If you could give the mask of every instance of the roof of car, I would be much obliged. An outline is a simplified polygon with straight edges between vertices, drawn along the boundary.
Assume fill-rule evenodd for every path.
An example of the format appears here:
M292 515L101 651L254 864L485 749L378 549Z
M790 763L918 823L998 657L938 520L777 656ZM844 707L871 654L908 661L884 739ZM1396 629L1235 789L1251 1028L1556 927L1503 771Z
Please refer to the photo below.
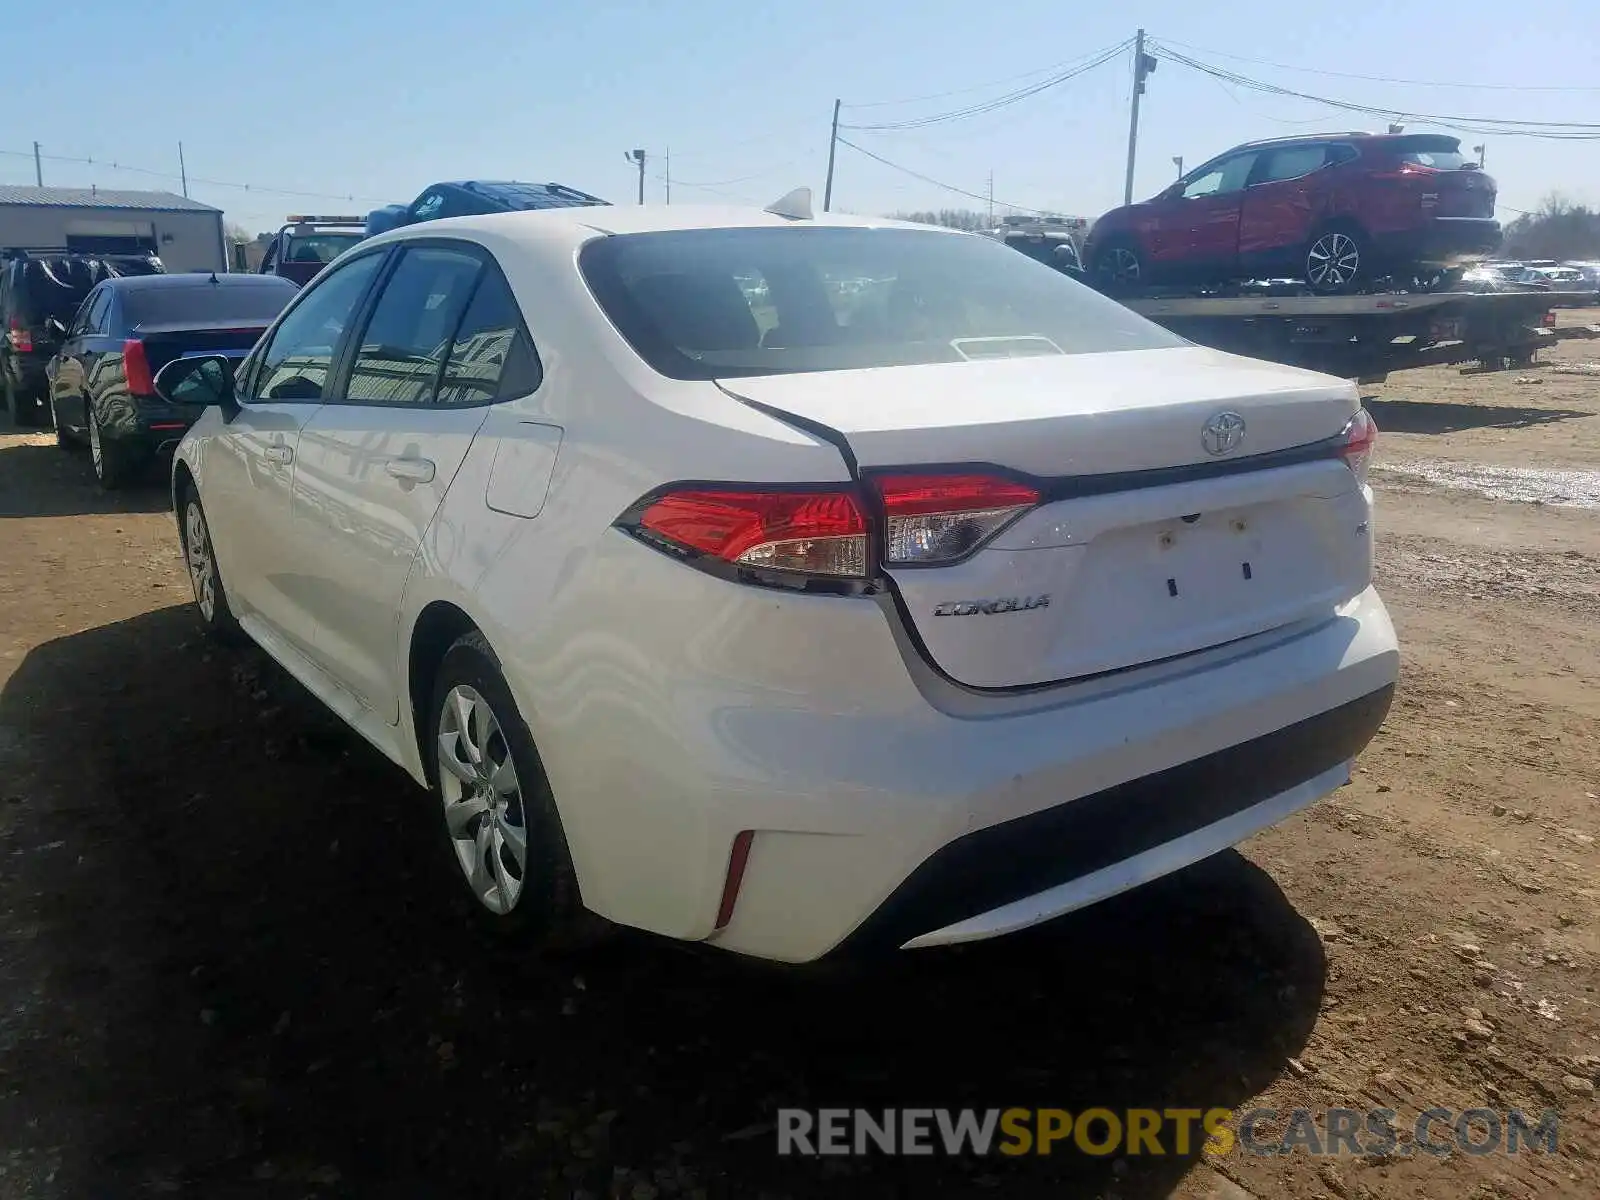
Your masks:
M292 289L296 285L277 276L252 273L221 273L190 272L116 277L105 281L121 290L142 290L179 289L187 287L214 286L226 287L261 286L264 281L273 281L265 286L286 286Z
M891 219L818 212L810 219L798 220L780 217L756 207L686 205L654 206L591 205L446 218L410 225L380 235L372 241L397 240L444 235L452 231L489 233L516 239L564 238L581 241L598 234L623 234L705 229L824 226L832 227L926 229L936 228Z

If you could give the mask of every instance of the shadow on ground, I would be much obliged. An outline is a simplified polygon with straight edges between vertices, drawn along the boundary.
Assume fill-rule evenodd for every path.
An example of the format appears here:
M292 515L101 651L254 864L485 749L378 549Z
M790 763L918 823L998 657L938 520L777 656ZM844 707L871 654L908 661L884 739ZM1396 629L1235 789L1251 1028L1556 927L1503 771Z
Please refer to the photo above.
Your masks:
M152 463L141 479L125 489L109 494L97 484L86 448L65 449L52 442L22 442L0 446L0 518L170 511L171 505L163 463Z
M1480 428L1517 429L1600 415L1594 412L1564 409L1545 409L1484 403L1466 403L1367 398L1363 402L1376 421L1381 433L1444 434Z
M8 954L0 979L15 1004L1 1027L0 1124L54 1149L59 1194L344 1195L692 1196L1166 1196L1194 1156L1114 1162L1070 1153L1022 1160L778 1159L771 1124L778 1106L1228 1106L1259 1090L1305 1042L1324 987L1321 943L1268 877L1231 852L1140 892L1021 937L958 951L917 953L831 971L775 968L631 935L584 957L549 963L473 932L455 892L438 887L427 799L254 652L208 650L187 608L173 607L48 643L29 653L0 695L0 859L0 922Z

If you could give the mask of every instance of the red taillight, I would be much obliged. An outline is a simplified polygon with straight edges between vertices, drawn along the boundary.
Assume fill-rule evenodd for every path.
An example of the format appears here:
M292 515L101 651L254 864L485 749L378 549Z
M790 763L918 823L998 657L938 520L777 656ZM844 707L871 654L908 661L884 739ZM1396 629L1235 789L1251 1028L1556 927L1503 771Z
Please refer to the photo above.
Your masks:
M741 566L827 576L861 578L867 574L867 522L853 493L845 490L774 490L688 489L670 491L651 500L634 523L636 528L669 546Z
M753 830L744 830L736 835L732 846L724 887L715 921L714 929L720 930L728 925L734 912L753 841Z
M1374 420L1365 409L1361 408L1344 429L1338 454L1363 484L1367 477L1371 457L1376 445L1378 430Z
M17 352L32 352L33 348L31 333L16 316L9 319L9 326L7 337L12 349Z
M1041 499L1037 489L1020 481L986 474L966 473L958 474L885 474L874 479L887 519L884 558L888 565L943 565L964 558Z
M123 368L128 390L131 395L145 396L154 394L153 378L144 344L140 339L127 339L123 345Z

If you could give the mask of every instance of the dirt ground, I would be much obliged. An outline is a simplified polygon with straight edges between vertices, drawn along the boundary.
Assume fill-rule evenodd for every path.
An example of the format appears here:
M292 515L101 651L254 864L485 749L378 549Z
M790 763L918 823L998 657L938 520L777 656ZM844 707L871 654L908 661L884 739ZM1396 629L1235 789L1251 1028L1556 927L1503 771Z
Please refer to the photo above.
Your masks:
M1600 509L1600 376L1556 373L1552 364L1600 361L1600 341L1564 343L1532 370L1468 377L1445 367L1394 377L1370 401L1379 424L1380 578L1404 643L1398 702L1347 789L1241 848L1124 898L1008 941L827 971L775 969L637 937L555 964L477 938L432 879L426 809L408 781L318 709L258 653L212 651L201 641L159 486L108 501L91 486L87 463L35 434L0 434L0 1197L201 1196L855 1197L1020 1196L1142 1198L1592 1197L1600 1193L1600 995ZM1561 1110L1559 1154L1222 1157L794 1160L775 1156L774 1109L821 1106L1394 1107L1404 1118L1428 1107Z

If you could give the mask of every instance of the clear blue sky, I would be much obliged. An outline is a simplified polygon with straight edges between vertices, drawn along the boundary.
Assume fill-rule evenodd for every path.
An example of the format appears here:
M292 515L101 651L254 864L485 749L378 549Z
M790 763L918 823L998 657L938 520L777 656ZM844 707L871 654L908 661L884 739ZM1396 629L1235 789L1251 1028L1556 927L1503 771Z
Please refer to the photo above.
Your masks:
M622 202L636 186L623 152L638 145L651 151L649 195L661 199L660 153L670 146L674 202L733 199L765 203L800 183L822 189L831 101L873 102L977 88L927 103L845 110L846 123L921 116L988 99L1031 81L1017 78L1117 43L1143 24L1151 36L1199 48L1192 56L1304 92L1413 111L1467 116L1600 123L1600 2L1554 0L1527 7L1483 0L1357 0L1328 4L1151 0L1085 6L1029 0L871 5L852 0L773 3L769 0L450 0L274 0L234 6L209 0L78 0L69 6L12 3L6 22L8 53L0 182L33 182L32 140L49 155L95 159L95 166L45 159L47 185L177 189L177 182L110 167L112 162L175 174L181 138L192 178L357 197L353 200L298 198L191 181L191 193L256 232L293 211L364 211L382 201L408 201L429 181L477 176L562 181ZM922 174L982 194L991 169L999 202L1093 216L1121 200L1131 66L1127 56L1003 111L907 133L847 133L861 145ZM1174 175L1172 155L1191 164L1246 138L1330 129L1380 128L1384 121L1230 87L1168 61L1153 76L1144 104L1136 194L1150 195ZM1600 204L1600 143L1489 136L1486 167L1499 181L1503 221L1557 188L1573 199ZM862 213L972 203L840 148L834 206ZM1225 58L1217 51L1321 71L1470 85L1423 87L1292 71Z

